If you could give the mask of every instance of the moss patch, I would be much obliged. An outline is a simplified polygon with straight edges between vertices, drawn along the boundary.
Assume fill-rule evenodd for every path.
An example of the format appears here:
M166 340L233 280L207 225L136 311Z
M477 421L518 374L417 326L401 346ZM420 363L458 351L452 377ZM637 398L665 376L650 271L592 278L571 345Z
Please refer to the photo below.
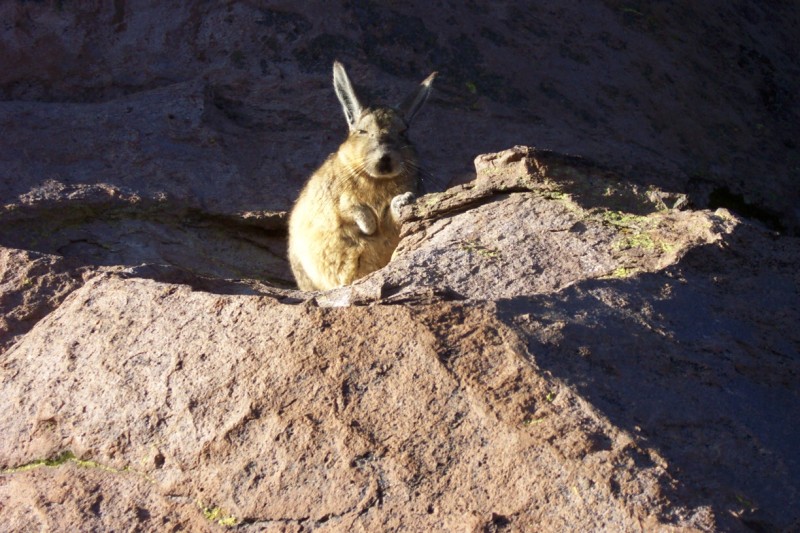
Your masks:
M239 521L237 518L229 514L220 507L207 507L198 502L198 505L202 511L203 514L206 519L225 527L232 527L238 525Z
M475 240L469 240L463 242L461 245L461 249L466 251L471 254L476 254L488 259L496 259L501 257L501 252L497 249L488 247Z

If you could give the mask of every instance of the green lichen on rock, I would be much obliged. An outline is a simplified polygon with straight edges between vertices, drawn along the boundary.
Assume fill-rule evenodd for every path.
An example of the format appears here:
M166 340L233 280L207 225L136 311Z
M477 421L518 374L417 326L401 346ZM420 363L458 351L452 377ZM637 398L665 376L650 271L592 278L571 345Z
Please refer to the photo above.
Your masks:
M77 462L76 456L70 451L66 451L52 458L35 460L16 467L13 467L0 471L0 474L12 474L31 470L43 467L55 467L60 466L69 462Z
M68 450L50 458L35 460L16 467L12 467L1 471L2 474L10 474L27 471L43 467L58 467L68 463L72 463L80 467L87 468L93 468L115 473L127 472L131 470L127 467L120 469L110 467L91 460L80 459L72 452Z
M657 244L653 237L646 233L638 232L630 235L625 235L620 239L614 243L614 248L618 250L625 250L634 248L638 248L648 252L652 252L656 250Z
M470 240L462 242L461 249L471 254L476 254L488 259L494 260L501 257L501 252L497 249L488 247L476 240Z
M622 229L642 229L648 224L648 217L614 210L605 210L600 215L602 222L607 225Z
M90 468L116 474L129 473L135 474L152 483L153 479L145 473L126 466L122 468L116 468L91 460L78 458L72 451L68 450L46 459L38 459L22 465L2 470L0 474L14 474L44 467L48 467L53 468L62 466L70 463L82 468Z
M623 266L619 266L611 272L605 276L601 276L600 279L623 279L628 278L633 276L639 272L637 269L629 267Z
M232 527L238 525L239 521L236 517L229 514L221 508L216 506L212 507L207 507L198 502L198 505L201 509L205 518L210 521L225 527Z
M600 213L600 220L606 225L615 228L620 236L613 242L613 248L618 251L637 249L649 253L662 253L671 251L672 245L658 237L659 218L657 214L643 215L637 215L620 211L608 210Z

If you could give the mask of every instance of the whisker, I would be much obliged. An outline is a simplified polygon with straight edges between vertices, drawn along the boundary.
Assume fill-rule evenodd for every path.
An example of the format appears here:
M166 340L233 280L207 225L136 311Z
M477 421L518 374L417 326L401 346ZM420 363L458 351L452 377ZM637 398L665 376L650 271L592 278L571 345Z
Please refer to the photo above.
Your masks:
M443 188L440 180L436 177L429 171L425 168L421 166L416 162L410 161L404 162L408 165L417 173L419 181L423 184L423 189L427 189L427 181L434 185L437 190Z

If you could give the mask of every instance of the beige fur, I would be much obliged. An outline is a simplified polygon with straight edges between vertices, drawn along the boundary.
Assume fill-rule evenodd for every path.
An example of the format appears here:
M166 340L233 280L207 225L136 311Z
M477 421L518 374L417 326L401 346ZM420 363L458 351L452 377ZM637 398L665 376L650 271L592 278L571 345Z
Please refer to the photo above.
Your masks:
M309 179L296 202L289 219L289 260L299 288L303 290L324 290L346 285L386 265L399 241L398 209L413 200L418 181L418 166L416 152L406 136L407 125L428 97L434 72L398 110L386 107L362 108L342 66L337 61L334 65L334 86L346 116L350 132L347 138Z

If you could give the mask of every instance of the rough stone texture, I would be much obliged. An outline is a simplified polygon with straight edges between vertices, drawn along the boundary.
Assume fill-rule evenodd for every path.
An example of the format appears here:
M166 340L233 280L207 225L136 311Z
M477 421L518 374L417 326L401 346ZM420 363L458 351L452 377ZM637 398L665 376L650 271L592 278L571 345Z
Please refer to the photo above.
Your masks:
M60 257L19 250L0 248L0 354L13 343L16 337L26 332L39 320L57 307L71 291L82 285L81 269L77 268L73 261Z
M492 305L443 303L419 307L383 306L338 309L277 305L269 298L214 295L150 281L98 277L77 291L6 356L3 370L14 379L3 383L3 398L15 398L1 428L5 438L0 456L3 467L24 463L29 457L51 457L66 449L111 468L133 467L154 480L157 492L210 502L249 525L379 530L402 526L414 529L454 529L466 521L538 524L547 529L606 527L624 530L668 521L709 525L708 512L670 507L671 479L656 451L640 450L630 435L615 428L578 395L540 373L514 331L498 321ZM632 465L643 462L632 476L619 475L619 465ZM47 364L34 364L48 345Z
M771 246L769 237L752 228L739 226L716 245L696 247L679 263L661 272L624 280L581 282L555 296L513 299L500 305L503 313L527 333L530 348L542 370L575 386L578 392L619 426L639 434L649 445L658 449L682 483L696 488L695 501L710 503L715 509L745 510L744 523L755 531L783 530L799 518L800 494L797 480L800 474L798 388L800 373L800 333L789 325L800 319L799 278L795 265L800 256L798 244Z
M403 230L403 241L395 252L392 269L381 271L341 292L363 292L380 284L379 295L386 295L396 287L402 291L417 291L422 287L433 287L472 299L497 299L535 293L556 291L579 280L611 276L628 276L639 271L659 270L679 259L687 249L698 244L717 241L723 216L709 217L707 213L670 211L664 203L680 201L685 197L622 182L618 176L583 160L524 147L516 147L501 153L481 156L475 160L479 178L470 184L426 196L418 201Z
M161 262L206 276L266 279L281 285L291 284L291 274L284 260L283 211L291 202L288 189L272 185L273 199L259 192L266 186L242 181L231 156L216 139L202 88L195 83L175 85L107 103L46 105L23 102L0 102L4 131L11 132L0 144L0 171L5 177L0 184L0 218L5 226L0 243L11 248L32 248L48 254L63 254L89 265L132 265Z
M522 143L585 156L621 169L632 169L635 179L670 190L690 189L697 205L747 202L754 211L793 231L799 230L800 116L797 30L800 10L793 2L712 1L684 6L611 0L580 3L540 2L522 7L516 2L434 2L413 0L401 3L261 2L214 3L114 2L106 4L5 2L0 7L0 97L13 102L1 105L0 173L21 175L10 183L22 193L50 178L61 182L129 184L176 195L185 203L205 202L211 210L225 205L237 211L284 209L306 177L342 139L346 128L330 84L330 67L335 56L346 62L357 85L390 104L432 70L440 71L433 100L414 126L435 189L470 176L473 157ZM264 188L265 180L286 185Z
M36 468L0 477L0 511L3 517L5 530L18 532L51 531L91 532L96 531L215 531L198 510L198 504L172 496L162 495L152 490L150 482L134 473L105 471L99 468L65 464L57 468Z
M415 531L790 531L800 529L800 272L798 195L797 6L791 3L712 2L688 7L637 2L539 3L520 10L515 3L290 3L114 3L103 4L7 2L0 4L0 399L0 521L10 531L72 530ZM285 215L303 180L344 135L345 126L328 79L333 56L344 60L360 90L389 103L432 70L440 70L435 95L414 126L432 192L404 210L403 240L389 266L343 289L320 293L294 291L285 256Z
M479 177L474 183L424 197L405 212L404 241L390 266L344 289L315 294L195 278L194 285L157 281L159 271L104 268L73 293L3 355L0 394L9 399L0 422L0 467L11 484L31 462L72 452L82 468L147 480L128 491L115 513L174 501L177 524L195 507L216 510L212 520L250 530L394 530L598 529L640 531L681 529L772 530L789 527L798 517L800 468L796 455L800 337L790 326L800 319L797 239L778 236L723 211L680 211L663 207L681 196L639 188L583 160L519 147L478 159ZM46 492L54 473L30 482ZM85 510L81 492L68 505ZM44 518L58 524L57 511L47 511ZM11 495L8 509L23 504Z

